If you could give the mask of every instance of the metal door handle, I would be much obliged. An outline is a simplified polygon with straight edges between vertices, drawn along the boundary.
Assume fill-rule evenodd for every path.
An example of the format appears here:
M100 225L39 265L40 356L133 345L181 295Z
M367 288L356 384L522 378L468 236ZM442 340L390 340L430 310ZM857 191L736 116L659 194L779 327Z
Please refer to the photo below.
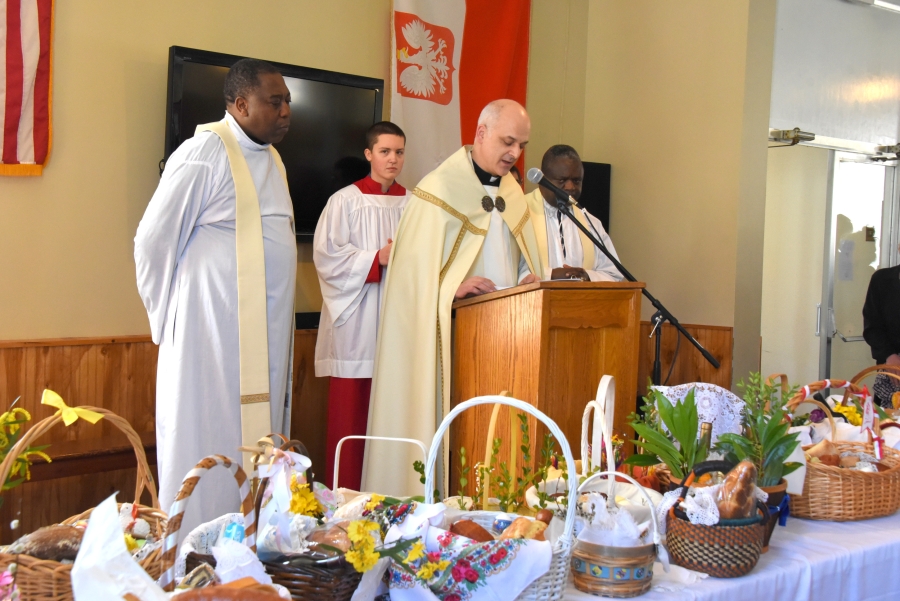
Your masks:
M817 303L817 307L816 328L815 335L819 338L821 331L821 303Z
M844 342L858 342L865 341L864 336L845 336L841 333L835 329L835 334Z

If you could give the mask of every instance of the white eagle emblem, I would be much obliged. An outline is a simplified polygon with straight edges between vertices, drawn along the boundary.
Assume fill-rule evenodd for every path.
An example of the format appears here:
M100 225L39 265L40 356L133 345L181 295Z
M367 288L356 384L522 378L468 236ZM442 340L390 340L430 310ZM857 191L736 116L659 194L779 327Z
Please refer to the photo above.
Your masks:
M402 27L402 34L409 46L397 50L398 61L411 65L402 70L399 76L399 83L410 94L426 98L435 94L435 86L438 86L439 94L444 94L446 90L446 81L452 71L448 64L448 59L444 52L448 45L444 39L438 39L436 49L432 33L421 20L417 19ZM410 56L408 47L420 50Z

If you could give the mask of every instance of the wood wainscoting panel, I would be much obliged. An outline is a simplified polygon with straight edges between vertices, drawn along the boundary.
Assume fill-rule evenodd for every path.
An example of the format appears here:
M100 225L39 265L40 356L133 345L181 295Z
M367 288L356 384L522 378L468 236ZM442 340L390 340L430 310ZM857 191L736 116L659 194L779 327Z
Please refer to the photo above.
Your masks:
M707 382L729 389L732 387L733 327L686 324L682 324L689 333L721 363L720 368L716 369L707 361L700 352L671 325L667 323L663 327L663 333L661 343L661 377L664 382L672 363L679 336L681 338L680 349L667 385L673 385L692 382ZM648 380L652 374L655 350L655 339L649 338L653 326L647 321L641 321L638 391L642 395L646 395Z
M43 341L0 341L0 406L4 411L19 396L18 406L27 409L35 422L52 414L54 409L40 404L43 389L48 388L58 393L69 406L84 405L103 407L126 419L138 433L155 432L155 397L158 348L147 335L111 338L60 339ZM102 420L96 426L80 420L68 428L60 427L52 433L53 440L81 440L114 436L119 432L113 425Z

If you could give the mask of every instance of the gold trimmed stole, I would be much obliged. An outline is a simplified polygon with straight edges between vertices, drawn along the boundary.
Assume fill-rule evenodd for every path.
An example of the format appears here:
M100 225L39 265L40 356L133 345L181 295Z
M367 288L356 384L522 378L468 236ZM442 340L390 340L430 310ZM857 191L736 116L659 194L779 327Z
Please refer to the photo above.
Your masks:
M196 134L207 130L217 135L223 142L234 182L236 199L236 237L240 378L242 447L256 447L258 439L271 435L271 419L267 319L267 293L265 271L265 259L261 216L258 195L246 160L242 152L237 138L226 120L197 126ZM243 466L249 475L255 469L250 459L251 453L243 452ZM283 177L285 176L284 168L276 149L268 146Z

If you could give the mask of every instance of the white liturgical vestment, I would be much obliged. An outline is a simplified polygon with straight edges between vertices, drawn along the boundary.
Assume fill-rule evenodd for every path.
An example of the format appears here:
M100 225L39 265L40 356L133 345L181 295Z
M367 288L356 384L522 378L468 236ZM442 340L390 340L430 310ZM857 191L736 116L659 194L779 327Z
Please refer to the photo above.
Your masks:
M550 269L560 268L565 264L574 267L581 267L584 260L583 240L585 236L570 219L564 215L562 217L565 258L563 256L563 241L560 236L559 219L559 214L557 209L544 203L544 209ZM607 256L598 249L594 249L594 264L592 269L585 269L591 281L623 281L623 277ZM599 234L599 238L614 257L618 260L618 256L611 240L599 219L586 212L586 216ZM570 210L582 212L580 208L570 206ZM594 229L587 225L588 229L596 236ZM545 273L545 278L550 279L550 273Z
M383 194L380 184L368 177L336 192L329 200L318 222L314 238L313 253L323 299L315 356L315 372L317 377L372 378L383 286L366 281L379 250L394 238L403 211L410 194L396 182Z
M224 144L215 133L203 132L184 142L169 158L158 187L139 226L135 240L135 257L138 289L148 313L153 341L159 345L156 422L160 506L167 512L186 474L202 457L220 453L240 462L241 427L237 271L235 227L235 189ZM225 119L237 139L256 188L261 214L265 269L271 420L273 431L287 433L290 422L290 366L294 326L294 297L297 263L292 204L287 186L267 145L254 143L229 114ZM232 475L226 470L211 470L203 477L189 501L182 531L187 532L198 524L239 509L239 495Z

